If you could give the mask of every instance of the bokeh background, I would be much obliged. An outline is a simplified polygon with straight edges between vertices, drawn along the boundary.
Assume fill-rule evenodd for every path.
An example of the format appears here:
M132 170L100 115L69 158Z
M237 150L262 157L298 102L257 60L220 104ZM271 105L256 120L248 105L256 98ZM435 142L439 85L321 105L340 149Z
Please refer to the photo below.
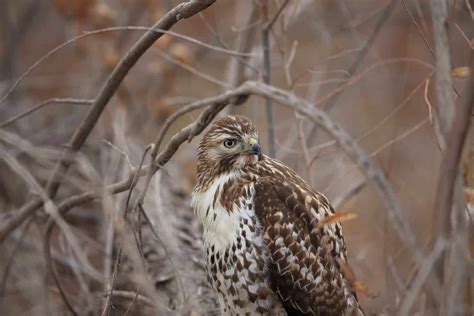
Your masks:
M353 137L384 173L401 203L406 221L410 223L422 245L427 245L431 237L434 205L441 155L435 136L431 114L436 105L432 26L429 0L392 1L384 0L290 0L275 22L270 33L271 84L296 94L323 110ZM28 74L0 105L0 147L14 157L44 186L62 148L66 145L89 107L87 103L53 102L9 124L8 119L52 98L93 99L117 63L144 31L117 27L150 26L180 1L150 0L3 0L0 4L0 90L2 96L27 69L45 55L50 54ZM120 230L126 192L75 208L64 218L78 247L74 248L62 230L55 229L51 246L55 268L68 299L80 314L98 315L102 312L119 245L126 244L115 287L110 314L206 315L219 312L214 298L207 287L199 225L188 204L195 178L197 138L182 146L165 169L156 175L147 194L146 207L158 236L143 222L144 263L134 249L133 236ZM123 179L132 165L136 167L146 146L153 141L167 117L190 102L219 94L249 79L262 80L265 69L263 59L262 28L285 1L219 0L203 12L174 26L172 31L214 46L252 54L240 58L166 34L151 47L132 69L108 106L80 153L80 158L65 177L56 200ZM415 268L414 263L394 232L383 203L357 167L322 130L289 109L273 104L276 157L292 167L333 202L337 211L355 213L358 217L343 223L351 267L366 289L359 296L367 314L392 315L396 310ZM64 315L70 313L64 304L43 256L43 241L47 215L41 210L0 244L1 315ZM448 1L450 13L449 43L451 48L454 86L462 95L469 79L469 58L473 46L474 24L473 1ZM33 195L27 184L0 158L0 215L9 216ZM264 151L269 151L267 118L264 98L252 97L242 105L225 108L224 112L248 116L259 127ZM474 181L470 173L472 162L470 140L462 159L467 196ZM172 126L165 140L199 116L196 110L181 118ZM422 289L412 310L414 314L430 314L426 296ZM474 288L466 291L466 312L473 314ZM53 52L54 48L76 37L81 37ZM84 37L87 31L109 28ZM134 299L137 289L141 295Z

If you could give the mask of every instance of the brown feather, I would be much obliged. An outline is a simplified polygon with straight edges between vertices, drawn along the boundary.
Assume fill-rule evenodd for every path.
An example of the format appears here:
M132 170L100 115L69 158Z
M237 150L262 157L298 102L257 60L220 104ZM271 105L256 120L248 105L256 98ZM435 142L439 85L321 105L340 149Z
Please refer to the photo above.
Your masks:
M230 216L235 212L246 212L240 221L238 233L228 251L232 254L224 256L223 266L214 266L211 259L211 280L219 279L229 271L234 271L230 280L232 284L227 291L214 281L214 286L223 299L225 309L232 314L238 314L237 307L252 308L255 313L270 314L280 311L279 303L283 306L287 312L311 315L344 315L349 313L363 315L355 294L353 278L347 273L348 269L345 244L339 220L346 217L336 215L332 207L323 195L315 191L293 170L277 160L261 155L256 163L241 166L237 163L239 156L238 152L223 153L217 149L224 137L233 137L241 141L249 135L255 138L258 134L252 123L246 118L238 116L228 116L214 123L201 141L198 157L198 183L194 192L205 192L225 174L230 177L223 185L219 185L214 197L213 208L220 204ZM263 237L264 242L263 246L256 240ZM243 274L248 279L242 284ZM281 299L280 303L275 301L275 297ZM234 262L226 258L235 257Z

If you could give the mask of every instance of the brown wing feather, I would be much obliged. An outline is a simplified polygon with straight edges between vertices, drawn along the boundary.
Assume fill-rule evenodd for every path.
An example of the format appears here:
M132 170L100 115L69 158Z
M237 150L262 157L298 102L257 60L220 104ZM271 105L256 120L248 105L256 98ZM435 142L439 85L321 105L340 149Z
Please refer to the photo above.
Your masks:
M345 247L339 223L318 228L317 224L324 216L333 214L333 209L322 195L307 191L298 184L277 180L273 177L259 178L255 186L255 207L264 229L265 239L268 245L272 258L269 268L271 276L271 285L278 294L286 306L294 308L302 312L317 315L342 315L347 309L349 304L358 304L355 296L349 289L338 262L346 262Z

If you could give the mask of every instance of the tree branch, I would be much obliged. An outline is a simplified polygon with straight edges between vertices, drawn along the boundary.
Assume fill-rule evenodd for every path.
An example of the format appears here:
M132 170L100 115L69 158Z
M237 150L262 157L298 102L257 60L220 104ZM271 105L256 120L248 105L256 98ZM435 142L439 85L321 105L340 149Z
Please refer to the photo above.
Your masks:
M69 144L69 148L64 150L57 164L50 177L46 187L47 194L52 198L56 195L60 185L61 178L67 171L70 165L66 158L80 149L94 127L106 106L119 87L125 77L138 60L155 41L161 37L164 33L151 30L142 36L117 65L104 84L97 95L91 107L73 136ZM181 19L188 18L205 9L216 1L214 0L195 0L188 2L184 2L178 5L162 17L153 27L161 29L168 30ZM0 229L0 244L5 239L7 235L34 213L37 208L41 206L41 199L33 199L25 204L13 217L1 224Z
M314 107L308 102L297 97L292 93L254 81L248 81L236 89L228 91L218 96L199 101L188 106L193 109L209 104L196 121L190 124L174 135L161 152L153 159L154 163L136 171L141 175L147 173L150 181L152 175L169 161L183 143L190 140L195 136L202 132L205 128L223 108L226 104L238 101L242 103L242 98L252 95L257 95L269 98L278 103L293 109L306 117L329 133L341 146L346 153L363 172L367 178L375 187L386 207L389 215L390 221L402 242L414 255L418 262L422 262L421 252L412 229L405 220L397 199L390 185L383 174L354 140L342 129L329 118L327 114ZM86 193L68 198L59 204L58 209L62 213L77 205L90 201L103 195L96 191L91 191ZM134 175L132 174L125 180L108 186L101 192L118 193L129 189ZM159 146L164 137L164 133L171 123L165 123L165 127L160 133L155 144L154 150L158 151ZM176 120L177 116L171 116L170 121ZM181 114L189 112L183 108Z
M431 5L433 29L433 34L435 45L436 69L436 75L435 80L437 103L437 113L435 121L435 129L438 140L443 150L446 148L446 138L450 130L453 123L455 114L454 97L452 90L453 85L451 73L451 56L448 36L446 26L447 28L448 9L446 0L431 0Z
M94 100L84 99L61 98L53 98L42 102L28 109L23 112L16 115L0 123L0 128L3 128L30 114L38 110L47 105L52 104L62 104L85 105L89 105L93 104Z
M466 241L461 240L457 241L463 233L467 239L466 228L463 228L465 205L462 192L463 186L459 171L459 166L464 146L471 121L471 117L474 106L474 80L471 75L470 83L467 88L464 97L460 103L456 108L454 120L451 124L450 130L446 137L446 150L442 159L435 202L435 217L436 221L432 237L432 245L438 238L452 239L450 249L443 252L440 258L435 265L435 273L444 281L446 286L453 282L458 282L459 278L455 279L453 275L454 271L458 272L466 264L462 263L455 267L451 267L450 271L446 270L449 257L449 253L462 253L464 249L459 250L460 246L456 245ZM471 69L474 69L474 53L471 52ZM456 288L459 292L457 297L462 297L462 289ZM466 260L457 254L455 260ZM452 299L454 293L449 293L448 297ZM449 309L453 304L449 304L450 306L444 306ZM460 196L455 201L456 194ZM462 278L463 276L458 274L457 276Z

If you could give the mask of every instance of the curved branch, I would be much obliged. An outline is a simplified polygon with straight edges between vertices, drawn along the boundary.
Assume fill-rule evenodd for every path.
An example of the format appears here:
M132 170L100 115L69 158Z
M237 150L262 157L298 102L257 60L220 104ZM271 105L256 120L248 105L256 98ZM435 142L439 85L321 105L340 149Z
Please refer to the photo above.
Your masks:
M375 188L386 206L390 221L402 242L413 254L417 261L421 261L421 251L412 229L404 219L403 213L394 192L383 174L356 142L351 138L349 134L332 121L326 113L314 107L307 101L301 99L289 92L254 81L248 81L234 90L228 91L218 96L202 100L189 105L170 117L157 138L152 154L154 163L137 170L141 175L148 174L147 183L156 171L170 160L182 144L202 132L226 104L234 102L240 102L250 95L257 95L270 98L275 102L294 109L322 128L334 138L345 152L362 171ZM168 128L177 117L191 110L199 108L205 105L209 105L194 123L190 124L174 135L162 151L158 154L160 145ZM93 191L68 198L58 205L58 209L62 213L77 205L90 201L101 196L98 192ZM127 180L108 186L104 191L112 194L122 192L129 188L134 175L132 173Z
M384 175L357 143L352 139L348 133L332 121L330 117L324 112L312 106L312 104L304 100L299 98L293 94L280 89L257 82L248 82L244 84L246 88L247 93L258 95L273 99L276 102L295 110L309 119L324 130L337 141L345 152L361 170L366 177L374 186L381 198L387 209L390 222L394 227L400 239L409 249L412 253L420 259L420 248L412 229L404 218L402 210L395 195L390 185Z
M160 38L164 33L153 30L158 29L168 30L181 19L188 18L205 9L212 4L216 0L194 0L189 2L185 2L178 5L165 14L148 32L144 34L119 62L102 87L94 100L94 102L70 141L70 148L64 150L58 162L49 179L46 187L46 191L49 197L54 198L60 185L60 179L67 171L70 165L67 158L79 150L82 146L97 122L101 114L110 100L117 90L125 77L138 60L156 40ZM25 204L14 216L0 225L0 243L16 228L35 212L37 208L41 206L41 199L33 199Z

